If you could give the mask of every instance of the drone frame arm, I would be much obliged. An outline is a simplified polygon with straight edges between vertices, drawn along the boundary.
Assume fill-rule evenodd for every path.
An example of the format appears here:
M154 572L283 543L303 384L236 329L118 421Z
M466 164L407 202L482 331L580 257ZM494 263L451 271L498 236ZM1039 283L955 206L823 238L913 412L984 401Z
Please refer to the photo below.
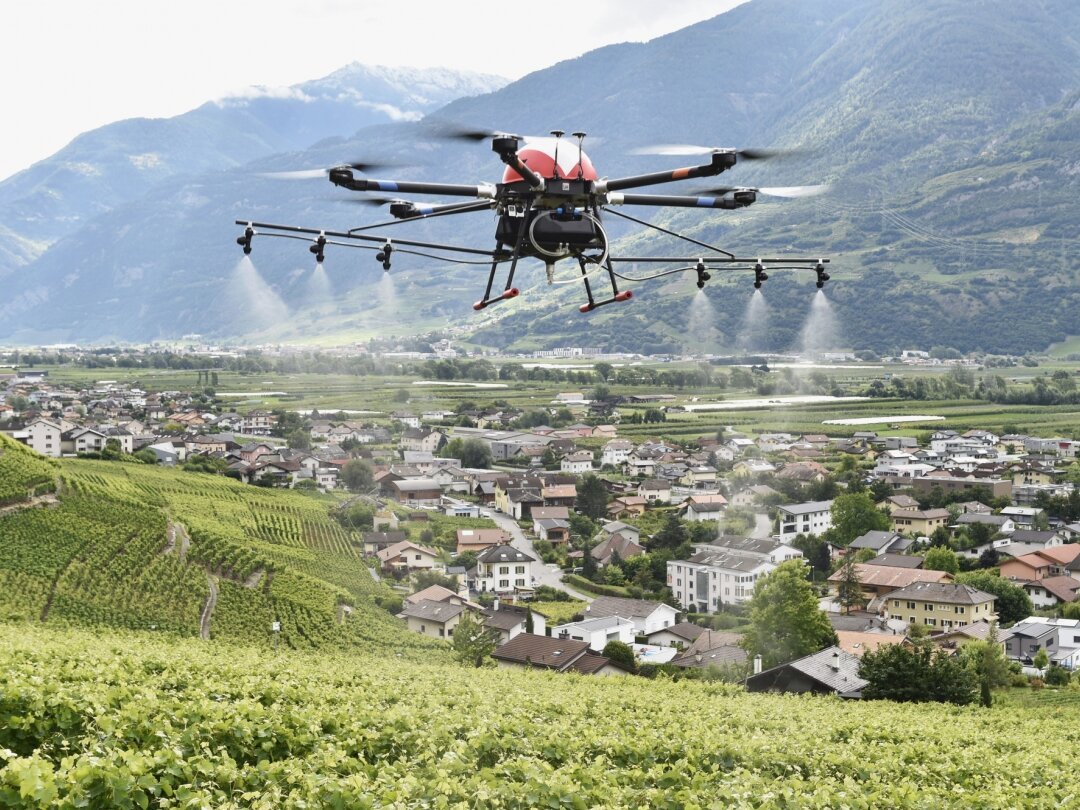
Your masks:
M245 226L253 231L252 236L288 237L298 235L310 235L314 237L326 237L372 243L385 244L389 238L384 235L364 234L353 231L347 232L242 220L235 220L236 225ZM413 240L393 239L394 245L440 250L491 258L503 258L495 251ZM392 221L383 225L396 223Z
M495 186L487 183L473 185L384 180L356 178L350 169L334 169L329 172L329 181L335 185L357 191L402 193L407 194L425 194L449 196L470 197L481 199L494 199L496 192Z
M607 205L627 205L673 207L707 208L732 210L752 205L756 200L756 191L749 189L739 189L720 196L687 196L608 193L607 198Z
M595 181L594 188L598 193L602 193L665 183L687 179L716 176L734 166L738 157L734 150L717 150L712 153L712 158L709 164L606 180Z

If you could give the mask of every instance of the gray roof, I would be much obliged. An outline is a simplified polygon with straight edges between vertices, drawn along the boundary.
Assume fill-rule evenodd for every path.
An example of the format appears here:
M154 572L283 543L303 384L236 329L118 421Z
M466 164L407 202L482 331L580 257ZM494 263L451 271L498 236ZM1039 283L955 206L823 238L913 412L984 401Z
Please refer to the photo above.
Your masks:
M883 553L866 562L871 565L905 568L920 568L923 564L923 557L919 556L897 554L893 553Z
M623 624L632 623L627 619L618 616L605 616L584 619L576 622L567 622L552 629L557 630L573 627L580 628L589 631L603 630L616 627Z
M462 613L465 609L464 605L426 599L414 604L406 605L402 612L403 616L442 623Z
M787 663L748 678L747 686L755 685L767 689L779 673L786 669L794 670L841 695L857 695L870 683L858 676L859 658L844 651L836 646L831 646L821 651Z
M653 612L665 604L661 602L618 597L602 596L597 598L587 607L587 613L590 617L605 616L619 616L625 618L632 618L636 617L643 618L650 616Z
M832 500L826 501L809 502L798 504L789 504L777 507L783 512L794 515L807 514L831 510Z
M901 535L893 531L872 530L857 538L849 544L849 548L860 549L868 549L879 551L890 546L901 539Z
M968 512L959 516L955 521L959 524L963 524L984 523L997 526L1001 526L1011 519L1009 516L972 512Z
M691 556L687 562L708 565L735 571L750 572L770 563L767 559L757 555L745 554L720 548L713 550L705 550Z
M477 558L480 562L488 563L503 562L517 563L522 562L533 562L536 560L529 555L507 544L503 544L490 547L480 552Z
M917 582L889 594L888 599L906 599L927 601L942 603L970 605L979 604L995 600L995 596L970 586L957 583L929 582Z

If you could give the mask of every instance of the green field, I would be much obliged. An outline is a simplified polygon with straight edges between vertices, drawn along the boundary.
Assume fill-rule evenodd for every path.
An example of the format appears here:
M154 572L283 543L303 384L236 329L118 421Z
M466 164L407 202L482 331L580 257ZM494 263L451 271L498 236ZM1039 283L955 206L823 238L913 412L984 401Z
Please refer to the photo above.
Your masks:
M56 475L60 502L47 508L15 508L0 516L0 619L169 631L184 636L200 635L255 644L301 648L362 646L376 640L395 645L399 652L440 657L446 648L409 632L379 604L396 600L387 586L373 580L360 554L360 536L342 528L328 515L335 497L253 488L227 478L130 463L66 459L56 463L39 462ZM25 474L24 451L0 436L0 482ZM270 629L275 620L282 625L276 640Z
M412 663L371 647L351 654L287 652L156 635L8 627L0 634L0 805L5 807L512 808L960 808L1071 807L1080 784L1072 763L1080 691L1046 692L1020 706L1007 700L990 709L848 701L833 698L746 694L737 687L705 682L609 678Z

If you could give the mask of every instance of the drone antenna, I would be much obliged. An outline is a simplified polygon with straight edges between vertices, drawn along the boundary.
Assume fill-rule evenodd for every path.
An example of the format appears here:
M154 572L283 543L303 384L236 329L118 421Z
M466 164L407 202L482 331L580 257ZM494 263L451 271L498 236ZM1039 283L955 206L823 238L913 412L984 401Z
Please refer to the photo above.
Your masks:
M579 180L583 179L583 140L587 133L578 131L580 132L572 133L572 136L578 139L579 160L578 161L578 178Z
M559 167L558 162L558 153L559 141L565 133L561 130L553 130L549 133L554 136L556 140L554 152L554 165L552 177L553 180L558 178L558 171Z

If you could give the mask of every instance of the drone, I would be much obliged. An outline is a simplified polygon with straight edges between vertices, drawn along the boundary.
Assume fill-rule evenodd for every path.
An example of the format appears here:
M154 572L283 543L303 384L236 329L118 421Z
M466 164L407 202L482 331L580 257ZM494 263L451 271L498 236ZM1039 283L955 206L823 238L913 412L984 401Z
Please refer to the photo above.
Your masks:
M376 252L376 259L388 273L394 252L468 264L490 265L484 295L472 305L478 311L521 294L513 282L522 259L539 259L545 264L548 284L582 282L587 302L579 307L581 313L634 298L631 289L619 290L619 281L644 281L676 273L693 272L700 290L718 269L752 270L755 289L760 289L772 269L813 270L819 290L830 277L826 269L829 258L743 257L615 209L624 206L672 207L733 210L752 205L760 195L801 198L821 193L827 186L772 188L719 186L687 196L631 193L627 190L680 181L714 177L735 167L739 161L761 160L781 153L765 150L673 145L634 151L638 154L669 155L701 155L707 159L697 165L611 179L601 178L583 148L586 132L573 132L569 143L561 129L539 138L492 131L456 128L440 130L440 136L476 142L490 139L491 148L505 166L500 183L459 184L375 179L366 176L381 165L355 162L324 169L271 173L275 177L325 177L335 186L357 192L463 198L457 202L429 204L396 197L360 197L356 201L387 206L392 219L344 231L236 220L245 229L236 242L250 255L255 235L310 240L309 250L321 265L327 246L363 247ZM404 222L481 212L497 212L494 250L388 237L383 229ZM610 214L704 249L689 256L614 256L602 218ZM623 265L681 265L652 275L631 277L620 271ZM578 265L568 281L555 281L555 265L564 260ZM494 286L501 267L508 266L502 291ZM605 280L611 290L600 291Z

